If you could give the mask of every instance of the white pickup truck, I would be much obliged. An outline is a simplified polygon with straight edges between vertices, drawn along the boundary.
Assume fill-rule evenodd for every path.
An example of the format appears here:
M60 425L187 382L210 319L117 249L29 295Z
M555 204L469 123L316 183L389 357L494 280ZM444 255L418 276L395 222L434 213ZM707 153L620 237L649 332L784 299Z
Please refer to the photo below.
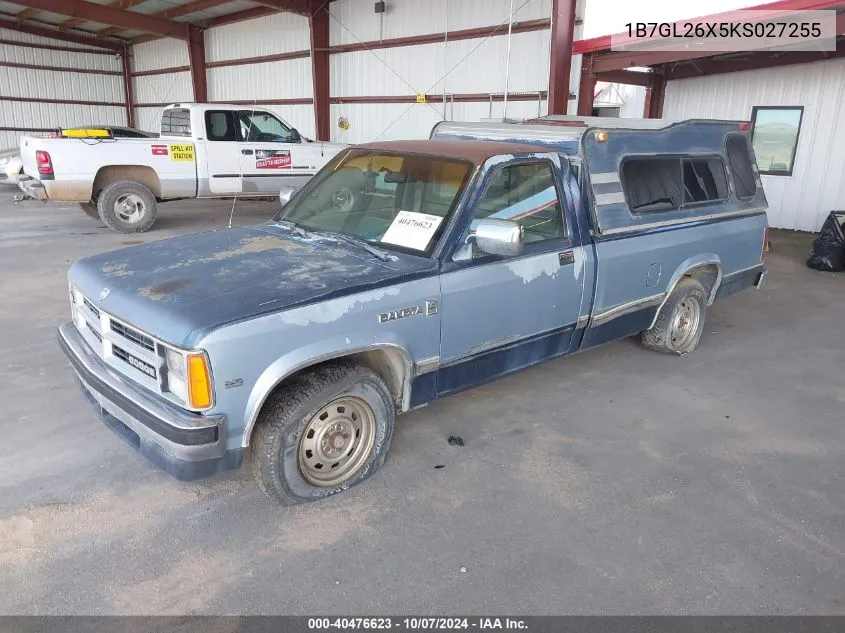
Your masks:
M24 136L20 142L25 176L18 182L26 197L46 201L78 202L87 215L97 217L114 230L124 234L148 230L155 221L158 202L177 199L219 197L275 197L283 185L301 186L345 146L306 139L294 128L270 112L245 106L212 104L172 104L163 109L159 138L47 138Z

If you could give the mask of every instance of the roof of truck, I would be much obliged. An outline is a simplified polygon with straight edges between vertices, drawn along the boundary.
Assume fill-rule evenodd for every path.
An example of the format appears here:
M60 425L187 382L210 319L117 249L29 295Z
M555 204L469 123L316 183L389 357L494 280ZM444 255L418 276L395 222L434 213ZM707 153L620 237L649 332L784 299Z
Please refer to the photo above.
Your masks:
M405 153L423 154L468 161L479 164L494 156L521 153L548 153L550 149L541 145L523 144L483 140L445 139L424 140L386 141L369 143L356 146L363 149Z

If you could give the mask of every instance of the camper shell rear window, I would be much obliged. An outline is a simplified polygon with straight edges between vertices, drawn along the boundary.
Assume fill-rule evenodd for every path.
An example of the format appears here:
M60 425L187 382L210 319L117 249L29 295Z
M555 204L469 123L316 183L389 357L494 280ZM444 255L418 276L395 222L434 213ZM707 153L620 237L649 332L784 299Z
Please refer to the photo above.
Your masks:
M621 168L621 180L629 209L634 215L672 211L700 204L712 204L724 202L728 196L727 176L723 160L718 156L653 156L641 157L634 156L624 159Z

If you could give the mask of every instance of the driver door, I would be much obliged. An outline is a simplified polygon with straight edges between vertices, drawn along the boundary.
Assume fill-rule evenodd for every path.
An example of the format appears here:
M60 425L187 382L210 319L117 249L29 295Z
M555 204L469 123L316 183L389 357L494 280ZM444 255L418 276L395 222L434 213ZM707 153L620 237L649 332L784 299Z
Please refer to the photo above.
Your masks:
M302 186L317 169L317 164L303 141L293 129L269 112L257 110L241 110L236 112L241 163L243 167L243 194L277 194L282 185Z

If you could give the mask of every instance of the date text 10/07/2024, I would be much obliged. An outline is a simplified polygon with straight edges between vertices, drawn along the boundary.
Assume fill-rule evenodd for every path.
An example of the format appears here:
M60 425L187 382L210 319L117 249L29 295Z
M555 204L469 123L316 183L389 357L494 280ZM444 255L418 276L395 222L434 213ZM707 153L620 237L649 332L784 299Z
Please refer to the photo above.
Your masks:
M523 619L500 617L451 618L439 617L372 617L368 618L354 617L336 617L332 618L308 618L308 629L316 631L345 630L359 631L370 630L520 630L528 630L527 624Z

